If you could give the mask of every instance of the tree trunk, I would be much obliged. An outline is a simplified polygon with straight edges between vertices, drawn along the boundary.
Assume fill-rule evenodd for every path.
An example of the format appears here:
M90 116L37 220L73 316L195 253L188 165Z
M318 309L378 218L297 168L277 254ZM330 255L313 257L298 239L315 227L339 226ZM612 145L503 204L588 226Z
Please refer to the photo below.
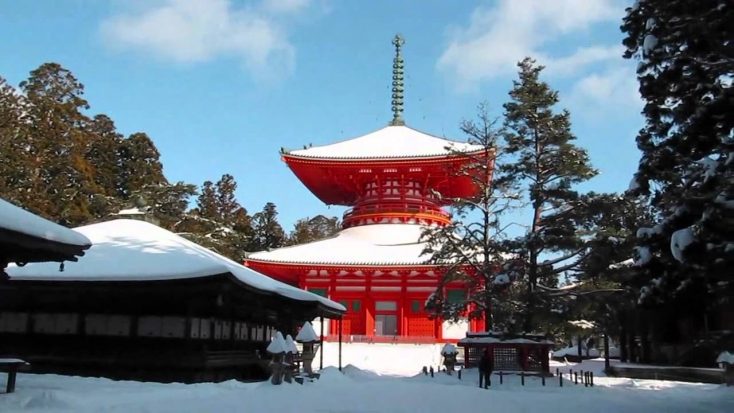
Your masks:
M577 336L577 354L580 360L582 357L582 338L579 334L579 336Z
M488 332L493 330L493 324L492 307L491 298L487 296L485 303L484 317L485 321L485 330Z
M609 370L610 366L609 342L609 337L607 333L605 331L604 338L604 343L605 363L605 372Z
M627 335L627 331L626 327L623 323L620 327L619 345L620 357L620 362L628 362L628 350Z

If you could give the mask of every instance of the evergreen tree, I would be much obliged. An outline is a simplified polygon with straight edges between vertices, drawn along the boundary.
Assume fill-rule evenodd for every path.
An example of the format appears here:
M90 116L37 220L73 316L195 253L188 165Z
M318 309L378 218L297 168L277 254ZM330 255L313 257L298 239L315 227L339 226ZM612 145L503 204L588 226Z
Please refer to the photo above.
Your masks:
M689 307L689 312L701 314L706 308L734 297L733 267L734 263L734 91L731 86L734 68L734 4L726 0L642 0L628 10L623 24L625 57L639 60L637 73L645 105L643 111L647 122L637 137L637 144L642 153L638 170L630 186L631 193L646 197L653 209L656 225L638 229L637 260L641 302L662 302L670 300Z
M220 219L217 203L217 189L211 181L205 181L202 185L200 193L197 200L197 207L196 212L198 216L209 219L219 221Z
M285 244L286 237L285 233L281 226L277 220L277 210L275 204L268 202L261 211L253 215L252 220L253 237L248 251L258 251L281 247Z
M31 72L29 79L20 85L28 101L27 110L28 123L27 146L30 156L31 178L29 183L31 192L45 195L29 201L31 205L24 205L44 216L66 225L73 226L86 222L91 218L89 208L91 196L100 191L94 181L94 172L90 163L85 157L87 138L86 129L89 119L81 112L88 108L87 101L83 99L83 85L67 70L55 63L46 63Z
M0 77L0 196L21 205L29 203L30 199L39 195L29 192L31 172L29 152L26 141L28 133L26 114L27 110L25 99L11 86L7 84L6 80Z
M99 192L93 194L90 203L90 214L95 218L107 217L121 209L123 192L121 177L122 167L120 159L120 153L123 137L117 131L113 121L107 115L96 115L88 126L88 142L86 146L85 158L88 160L93 171L93 178Z
M571 186L592 178L597 172L590 166L587 151L574 145L575 136L570 131L570 112L554 113L553 108L559 101L558 94L539 78L543 68L529 57L519 63L519 77L510 93L511 100L504 105L506 133L504 137L506 153L513 157L511 162L506 162L499 166L500 173L513 177L526 188L531 216L527 234L514 240L512 247L522 263L524 273L520 281L524 285L525 295L523 300L522 327L526 332L548 327L541 324L541 315L547 314L552 305L548 293L559 287L560 277L572 275L578 270L587 253L584 229L587 211L588 198L580 196Z
M441 268L442 277L436 291L430 297L426 305L431 311L445 319L456 320L466 316L470 318L484 318L488 329L502 329L507 327L512 311L509 307L515 302L510 297L512 263L504 263L503 259L507 254L505 242L508 237L500 223L500 217L518 203L512 177L496 175L493 167L496 161L502 158L502 148L498 147L498 139L502 131L495 126L496 121L490 118L486 105L480 105L477 121L463 121L461 128L470 143L482 149L472 154L458 152L453 155L465 159L465 166L455 174L459 177L469 178L477 189L475 197L468 199L452 199L453 219L448 226L427 229L422 237L426 242L425 252L431 256L431 262ZM459 279L468 287L465 300L450 303L443 294L444 286Z
M250 219L245 208L240 205L234 194L237 187L237 183L232 175L226 174L215 184L207 180L202 186L201 192L197 200L197 207L176 225L176 231L182 232L190 239L238 262L243 260L244 254L251 242L252 234Z
M120 191L123 198L129 200L135 195L145 197L146 188L154 189L169 184L163 174L163 167L160 161L160 154L151 139L144 133L139 132L133 134L123 141L120 150Z
M337 234L341 228L339 220L337 217L328 218L323 215L317 215L316 217L310 218L305 218L298 220L294 226L294 229L288 237L287 241L287 245L296 245L303 244L331 237Z

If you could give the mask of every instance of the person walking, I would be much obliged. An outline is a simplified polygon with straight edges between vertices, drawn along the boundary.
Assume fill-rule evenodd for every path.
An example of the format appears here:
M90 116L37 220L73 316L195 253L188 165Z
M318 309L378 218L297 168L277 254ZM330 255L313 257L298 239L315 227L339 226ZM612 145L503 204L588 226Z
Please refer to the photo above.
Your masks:
M492 361L491 357L489 353L489 349L485 348L480 359L479 364L479 387L487 389L491 385Z

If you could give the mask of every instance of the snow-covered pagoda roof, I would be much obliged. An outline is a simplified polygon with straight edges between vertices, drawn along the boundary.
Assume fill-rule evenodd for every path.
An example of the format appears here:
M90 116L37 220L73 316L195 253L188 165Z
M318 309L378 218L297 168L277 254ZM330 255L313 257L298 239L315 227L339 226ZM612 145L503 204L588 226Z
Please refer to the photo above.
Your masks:
M280 263L338 265L418 265L427 264L429 256L422 253L426 244L419 241L425 227L413 224L375 224L352 227L342 230L334 237L310 243L251 254L247 260Z
M149 281L194 278L230 274L243 283L257 290L272 293L295 300L316 302L339 312L345 311L344 307L338 303L278 281L243 266L231 260L162 228L143 221L124 219L118 219L101 223L75 228L80 233L89 238L93 244L83 261L65 265L65 271L59 271L59 266L46 263L30 264L24 267L10 267L7 271L12 280L61 281Z
M483 151L482 146L448 140L428 134L406 126L388 126L371 133L332 144L291 151L287 152L288 156L296 157L322 159L360 159L364 160L373 159L416 158L431 157L441 157L458 153L469 153Z
M76 260L75 256L83 255L85 250L92 244L84 235L33 214L0 198L0 243L3 247L3 252L12 261L26 262Z

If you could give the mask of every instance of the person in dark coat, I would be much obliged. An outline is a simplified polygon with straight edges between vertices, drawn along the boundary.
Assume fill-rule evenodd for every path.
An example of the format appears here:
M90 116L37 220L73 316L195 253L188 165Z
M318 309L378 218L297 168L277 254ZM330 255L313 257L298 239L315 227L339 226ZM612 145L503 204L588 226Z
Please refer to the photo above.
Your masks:
M490 356L489 349L484 349L481 357L479 363L479 387L487 388L491 385L490 378L493 368L492 357Z

